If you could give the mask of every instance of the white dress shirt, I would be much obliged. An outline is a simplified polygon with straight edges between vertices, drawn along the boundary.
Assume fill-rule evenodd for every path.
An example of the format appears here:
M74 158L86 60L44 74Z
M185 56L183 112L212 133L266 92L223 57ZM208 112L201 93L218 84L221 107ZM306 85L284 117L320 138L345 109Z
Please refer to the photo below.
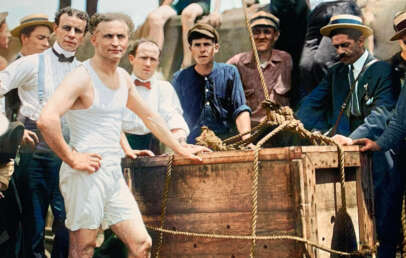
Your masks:
M0 96L4 96L10 90L17 88L19 97L21 102L20 114L29 118L35 121L38 119L43 106L59 85L67 74L80 64L75 58L73 62L59 62L57 57L53 52L51 47L43 52L44 56L44 70L45 74L44 81L44 103L40 105L38 97L38 85L39 54L36 54L22 57L12 63L4 70L0 72ZM67 58L72 56L76 53L63 50L56 41L53 47L57 52L64 54ZM4 111L4 106L1 111Z
M153 111L157 112L166 122L169 129L180 129L184 130L187 136L189 133L189 129L183 117L183 112L177 95L172 85L167 81L159 80L154 76L149 80L151 83L151 90L141 86L134 86L141 97ZM123 120L123 131L127 133L142 135L150 133L150 131L138 116L128 109L126 109ZM132 81L138 78L131 74Z

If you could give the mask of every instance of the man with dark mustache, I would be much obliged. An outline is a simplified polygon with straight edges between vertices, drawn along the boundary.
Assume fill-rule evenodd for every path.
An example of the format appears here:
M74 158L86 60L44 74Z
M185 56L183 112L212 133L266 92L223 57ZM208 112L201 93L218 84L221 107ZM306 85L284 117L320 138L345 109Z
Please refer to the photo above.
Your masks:
M388 63L376 60L364 47L364 42L367 37L372 34L372 29L362 24L361 17L350 15L337 15L332 17L329 24L321 28L321 34L330 37L340 59L339 63L331 67L323 80L303 101L297 113L298 118L302 121L306 129L319 131L332 136L338 134L335 138L339 140L345 136L352 138L361 138L365 137L374 139L378 136L377 121L384 122L380 114L389 114L394 107L396 100L392 87L393 83L392 70ZM378 152L373 154L373 175L376 228L379 242L378 257L395 257L397 240L396 232L399 232L400 225L393 214L397 213L396 199L392 192L394 182L393 173L393 161L390 153ZM357 128L366 128L358 131Z

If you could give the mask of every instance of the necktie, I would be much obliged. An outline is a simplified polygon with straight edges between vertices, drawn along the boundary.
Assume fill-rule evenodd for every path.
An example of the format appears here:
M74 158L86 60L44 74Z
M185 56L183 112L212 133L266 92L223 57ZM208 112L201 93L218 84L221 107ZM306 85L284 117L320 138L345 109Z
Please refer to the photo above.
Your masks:
M351 96L350 113L355 116L359 116L361 115L358 98L357 82L354 86ZM348 75L350 87L351 87L355 80L354 77L354 68L353 64L351 64L349 69L349 73Z
M63 54L62 53L58 53L53 47L52 49L53 53L58 57L58 61L61 62L69 62L69 63L73 62L74 58L74 56L68 57L67 57Z
M137 86L141 86L146 88L150 90L151 88L151 82L149 81L144 82L137 79L136 80L135 78L134 83Z

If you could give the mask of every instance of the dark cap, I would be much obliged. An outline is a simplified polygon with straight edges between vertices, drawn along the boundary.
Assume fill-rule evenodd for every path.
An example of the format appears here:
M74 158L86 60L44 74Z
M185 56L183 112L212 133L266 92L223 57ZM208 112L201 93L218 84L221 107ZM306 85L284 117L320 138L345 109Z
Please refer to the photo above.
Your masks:
M252 29L255 26L270 26L277 30L279 30L280 22L278 18L276 16L271 13L263 11L260 11L256 13L250 18L250 25Z
M190 37L192 34L193 33L198 33L206 36L212 39L217 43L219 40L219 35L216 29L210 25L208 24L203 24L197 23L199 24L195 24L188 32L188 36L187 37L190 44Z

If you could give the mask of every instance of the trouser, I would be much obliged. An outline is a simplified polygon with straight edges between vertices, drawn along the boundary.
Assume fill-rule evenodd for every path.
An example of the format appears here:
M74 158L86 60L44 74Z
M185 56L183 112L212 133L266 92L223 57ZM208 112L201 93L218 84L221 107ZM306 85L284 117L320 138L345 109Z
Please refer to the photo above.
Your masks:
M59 189L59 172L61 161L54 153L34 151L34 153L26 152L22 153L20 163L18 170L19 177L19 188L21 191L21 198L24 218L23 221L25 249L26 257L45 257L44 245L45 227L45 221L49 205L50 205L54 216L54 222L52 226L52 230L55 235L51 257L67 257L69 248L69 234L64 224L66 216L63 199Z
M21 221L22 220L21 207L20 199L15 184L13 177L10 182L7 190L3 192L4 198L0 199L0 256L4 258L24 258L26 257L23 252L23 233Z
M378 248L378 258L388 258L395 257L396 253L396 247L400 240L401 220L400 220L402 201L402 196L404 188L405 177L404 172L404 165L401 160L402 159L401 154L395 155L389 151L387 152L377 152L373 154L373 178L374 188L375 216L376 228L378 240L380 244Z

